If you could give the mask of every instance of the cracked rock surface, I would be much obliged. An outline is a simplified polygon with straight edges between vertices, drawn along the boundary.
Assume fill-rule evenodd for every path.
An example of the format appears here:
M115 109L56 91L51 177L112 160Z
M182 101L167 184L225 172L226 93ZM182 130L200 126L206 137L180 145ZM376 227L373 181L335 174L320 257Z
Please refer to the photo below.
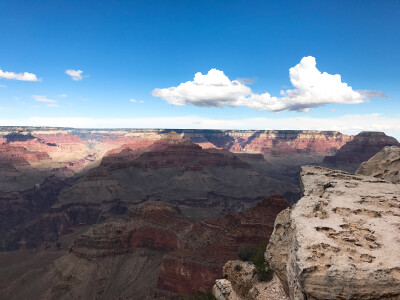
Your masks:
M266 253L267 258L289 293L291 299L400 299L400 185L390 183L381 179L367 176L357 175L315 166L305 166L301 168L301 184L304 195L295 206L282 212L275 223L275 228ZM286 262L286 269L282 267Z

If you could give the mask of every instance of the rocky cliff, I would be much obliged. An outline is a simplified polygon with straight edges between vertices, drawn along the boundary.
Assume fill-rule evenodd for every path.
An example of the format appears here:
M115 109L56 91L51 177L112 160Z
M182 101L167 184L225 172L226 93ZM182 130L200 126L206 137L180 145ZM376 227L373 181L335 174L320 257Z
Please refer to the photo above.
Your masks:
M295 206L280 213L275 222L275 228L270 240L265 256L282 282L291 299L400 299L400 241L398 237L400 218L400 185L390 183L379 178L350 174L345 172L319 167L306 166L301 169L301 184L304 195Z
M357 169L356 174L361 175L374 176L372 177L380 178L393 183L400 183L400 148L395 146L389 146L385 147L366 162L362 163L358 170Z
M383 148L386 146L400 146L400 143L395 138L388 136L382 132L361 132L337 151L335 155L331 156L326 156L324 159L324 165L331 168L344 170L350 172L354 172L357 170L361 163L368 160Z
M278 213L289 206L288 202L279 195L274 195L263 200L253 208L239 213L230 213L222 218L209 220L199 223L193 223L185 219L178 207L167 203L150 201L130 208L122 218L94 226L85 233L75 239L69 251L47 266L45 274L31 280L30 296L40 299L102 298L135 299L180 299L179 295L185 295L200 291L210 291L216 279L221 277L222 267L226 261L237 257L237 247L244 244L257 244L268 240L273 230L273 221ZM13 279L12 284L3 284L2 296L14 299L23 298L28 289L17 290L14 286L21 286L25 276L21 276Z

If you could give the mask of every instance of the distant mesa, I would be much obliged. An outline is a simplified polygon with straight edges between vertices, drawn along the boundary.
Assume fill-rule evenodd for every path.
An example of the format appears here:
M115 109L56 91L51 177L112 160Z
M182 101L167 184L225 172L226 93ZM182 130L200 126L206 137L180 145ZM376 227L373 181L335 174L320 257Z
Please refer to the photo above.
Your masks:
M374 155L386 146L400 146L400 143L395 138L388 136L382 132L372 132L364 131L355 136L353 140L347 143L337 151L335 155L331 156L326 156L323 161L325 166L332 168L336 168L350 172L355 172L362 162L369 160Z

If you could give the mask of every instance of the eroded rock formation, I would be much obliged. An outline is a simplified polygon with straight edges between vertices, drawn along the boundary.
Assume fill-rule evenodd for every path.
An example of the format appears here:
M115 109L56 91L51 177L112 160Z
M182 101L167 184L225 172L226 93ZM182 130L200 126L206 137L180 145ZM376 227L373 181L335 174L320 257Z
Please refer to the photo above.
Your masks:
M213 289L213 293L217 300L243 300L241 299L252 300L264 299L273 300L284 300L288 299L284 291L278 278L274 276L271 281L264 282L260 282L254 274L254 266L252 263L235 260L233 261L228 261L223 268L223 273L224 279L217 279Z
M385 147L366 162L362 163L358 170L357 169L356 174L361 175L374 176L372 177L380 178L393 183L400 183L400 148L395 146L389 146Z
M129 299L137 297L141 299L152 299L161 297L191 294L197 291L210 291L216 279L222 277L222 268L226 261L237 258L237 247L244 244L258 244L268 240L273 228L273 221L278 213L290 205L280 195L274 195L265 199L252 209L237 213L231 213L222 218L209 220L199 223L194 223L184 219L178 207L167 203L150 201L130 208L123 219L94 226L75 240L68 253L56 260L48 267L48 271L41 278L33 279L35 295L43 299L91 298L96 294L114 298ZM3 291L5 296L17 292L10 287ZM15 285L21 284L22 277L13 281Z
M320 167L304 166L301 171L301 183L304 195L294 207L281 213L275 223L275 228L266 252L266 257L288 291L291 299L400 299L400 241L398 237L400 218L400 185L389 183L378 178L352 174Z
M395 138L388 136L382 132L365 132L360 133L338 150L334 156L326 156L324 159L325 166L336 169L344 170L350 172L354 172L357 170L361 163L368 160L383 148L386 146L400 146L400 143Z

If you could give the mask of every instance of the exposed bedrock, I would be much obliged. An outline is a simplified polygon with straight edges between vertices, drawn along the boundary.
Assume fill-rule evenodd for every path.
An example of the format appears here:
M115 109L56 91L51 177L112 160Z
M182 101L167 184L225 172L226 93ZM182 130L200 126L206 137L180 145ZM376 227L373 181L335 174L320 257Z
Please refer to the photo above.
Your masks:
M390 183L381 179L367 176L355 175L340 171L319 167L304 166L301 170L301 184L304 196L291 208L280 213L275 222L275 227L265 255L292 299L400 299L400 241L399 237L400 221L400 185Z
M223 279L217 279L212 291L217 300L258 300L262 299L273 300L286 300L288 299L282 287L280 280L274 275L271 281L259 281L254 273L255 269L254 265L252 263L235 260L226 262L223 268Z
M400 148L395 146L389 146L385 147L366 162L362 163L358 170L357 169L356 174L361 175L374 176L372 177L380 178L393 183L400 183Z
M350 172L354 172L357 170L361 163L368 160L383 148L386 146L400 146L400 143L395 138L388 136L382 132L370 132L364 131L355 136L354 139L347 143L337 151L335 155L331 156L326 156L324 159L324 165L331 168L344 170Z

